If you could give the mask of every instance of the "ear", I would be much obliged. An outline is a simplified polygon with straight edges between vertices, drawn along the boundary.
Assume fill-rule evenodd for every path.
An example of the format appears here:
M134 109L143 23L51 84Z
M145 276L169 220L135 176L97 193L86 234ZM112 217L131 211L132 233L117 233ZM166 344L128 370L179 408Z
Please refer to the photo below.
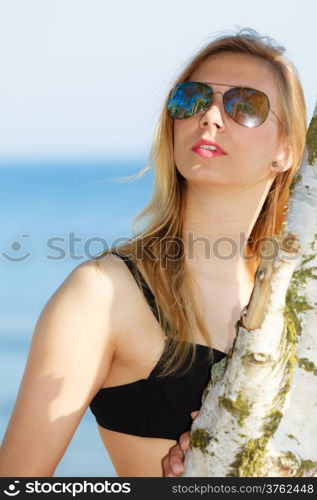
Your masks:
M272 166L270 168L272 172L276 173L283 172L289 169L292 165L294 160L293 159L293 155L290 144L288 140L284 140L278 151L278 152L274 159L278 164L277 168Z

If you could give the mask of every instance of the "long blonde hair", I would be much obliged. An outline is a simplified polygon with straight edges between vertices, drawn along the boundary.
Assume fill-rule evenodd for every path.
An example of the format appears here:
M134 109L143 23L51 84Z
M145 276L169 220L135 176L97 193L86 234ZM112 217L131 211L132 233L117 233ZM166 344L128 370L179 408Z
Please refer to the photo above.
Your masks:
M146 166L134 177L138 178L154 165L155 175L154 191L151 200L134 219L134 228L141 221L146 220L145 227L134 235L128 243L102 253L99 258L112 251L127 255L136 263L141 259L148 283L155 297L159 315L159 321L168 341L161 369L160 376L166 376L181 368L190 351L191 357L185 372L191 367L196 355L194 332L199 331L210 348L211 341L200 311L195 301L195 283L185 270L185 264L182 232L184 217L185 181L176 168L173 153L173 121L167 114L167 96L157 125L152 146ZM284 219L290 192L289 188L300 163L306 142L306 106L302 88L297 71L293 64L283 56L285 49L269 38L261 36L253 29L245 28L236 34L222 35L211 41L192 58L173 85L186 81L205 59L222 52L231 52L253 55L267 62L272 71L277 87L280 104L281 138L288 138L293 156L293 164L289 169L276 175L250 236L250 247L256 256L260 239L267 238L280 232Z

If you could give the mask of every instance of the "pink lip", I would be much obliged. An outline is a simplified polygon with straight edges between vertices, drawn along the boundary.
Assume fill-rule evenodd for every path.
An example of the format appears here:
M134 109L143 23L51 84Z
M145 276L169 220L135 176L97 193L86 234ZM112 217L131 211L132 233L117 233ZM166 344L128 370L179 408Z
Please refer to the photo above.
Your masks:
M210 158L214 156L224 155L228 154L221 148L221 146L215 142L206 139L200 138L194 145L192 149L194 151L201 156L205 157ZM214 145L217 149L218 150L214 151L203 149L200 148L201 145Z
M195 151L194 152L200 156L206 158L212 158L214 157L223 155L223 153L219 151L215 151L198 148L193 150Z

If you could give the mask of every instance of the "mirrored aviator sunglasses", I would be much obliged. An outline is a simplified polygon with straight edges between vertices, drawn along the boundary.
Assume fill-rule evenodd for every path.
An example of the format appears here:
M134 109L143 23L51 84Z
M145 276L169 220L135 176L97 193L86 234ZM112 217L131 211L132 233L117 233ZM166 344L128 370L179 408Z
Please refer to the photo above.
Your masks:
M259 126L266 120L270 109L270 104L268 96L261 91L246 87L233 87L223 93L223 103L225 111L240 125L252 128ZM167 105L167 111L169 116L173 119L187 119L207 109L213 101L214 92L211 86L204 83L188 81L178 84L171 90Z

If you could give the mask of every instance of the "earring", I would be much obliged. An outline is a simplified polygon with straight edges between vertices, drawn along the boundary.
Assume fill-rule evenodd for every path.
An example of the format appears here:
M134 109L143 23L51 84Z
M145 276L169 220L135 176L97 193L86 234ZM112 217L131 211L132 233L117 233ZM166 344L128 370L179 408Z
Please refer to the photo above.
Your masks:
M272 163L272 167L275 168L278 166L278 162L277 161L273 161Z

